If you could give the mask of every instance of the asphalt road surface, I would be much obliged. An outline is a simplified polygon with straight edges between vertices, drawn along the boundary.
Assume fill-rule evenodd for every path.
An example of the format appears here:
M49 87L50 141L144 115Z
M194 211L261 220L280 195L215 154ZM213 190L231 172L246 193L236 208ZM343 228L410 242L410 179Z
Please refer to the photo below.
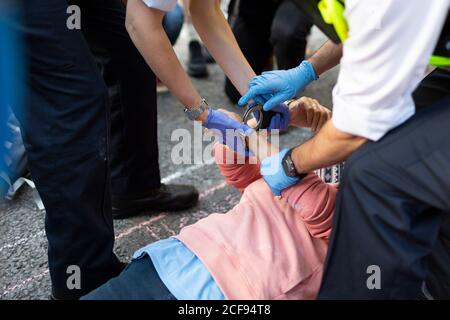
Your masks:
M201 194L199 204L190 210L178 213L164 212L160 213L145 212L141 216L114 222L116 235L115 250L122 261L128 261L135 250L156 240L177 234L182 227L193 223L213 213L225 213L239 201L240 196L237 191L225 185L215 165L209 164L176 165L171 162L172 147L179 142L171 140L171 133L178 128L184 128L192 132L193 127L183 114L181 105L168 93L158 95L159 152L161 173L165 183L185 183L195 185ZM0 299L47 299L50 292L50 282L47 264L47 243L44 230L44 219L45 213L38 210L35 204L30 187L23 187L14 199L0 204ZM242 109L231 104L223 92L224 76L217 65L209 65L210 77L194 81L202 96L206 97L212 106L219 106L242 114ZM336 80L337 70L333 69L305 90L305 95L317 98L324 106L331 106L331 90ZM281 145L287 147L299 144L310 136L310 131L306 129L293 129L281 136ZM187 58L187 45L184 30L176 47L177 53L184 62ZM309 52L315 50L325 39L316 29L310 37Z

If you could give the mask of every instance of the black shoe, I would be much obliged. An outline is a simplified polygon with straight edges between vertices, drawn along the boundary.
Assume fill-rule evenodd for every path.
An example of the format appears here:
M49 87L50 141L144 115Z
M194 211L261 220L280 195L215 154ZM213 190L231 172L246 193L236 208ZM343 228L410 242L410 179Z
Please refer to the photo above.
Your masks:
M208 76L208 72L206 62L202 49L202 45L197 41L191 41L189 44L189 59L187 67L189 67L187 71L190 76L198 78L203 78Z
M208 64L215 64L216 62L215 60L208 50L205 46L202 46L203 51L203 55L205 59L205 62Z
M162 184L160 188L152 190L144 194L137 196L112 196L112 202L113 206L112 210L114 219L122 219L137 215L144 211L178 211L187 209L192 207L197 203L199 195L197 191L193 186L183 185L166 185Z

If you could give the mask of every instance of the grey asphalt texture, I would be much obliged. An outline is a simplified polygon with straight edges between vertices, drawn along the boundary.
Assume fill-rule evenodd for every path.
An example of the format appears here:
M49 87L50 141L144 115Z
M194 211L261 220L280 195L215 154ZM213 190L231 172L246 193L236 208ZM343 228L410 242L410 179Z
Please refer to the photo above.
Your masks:
M225 213L239 201L240 195L236 190L224 185L223 180L215 165L174 165L171 160L172 147L178 142L171 142L171 133L178 128L185 128L192 132L193 127L183 114L181 105L169 92L158 96L159 153L161 174L165 183L193 184L201 194L199 203L195 207L179 213L165 212L160 213L146 212L137 217L114 222L116 236L115 251L121 260L128 261L135 250L156 240L177 234L182 227L196 222L212 213ZM48 299L50 291L50 281L47 262L47 244L44 228L44 219L45 213L38 210L33 200L31 189L26 186L21 189L13 200L0 203L0 299ZM209 65L209 78L192 80L202 96L206 97L211 105L224 108L242 114L244 109L232 105L223 92L224 76L218 65ZM304 94L317 99L325 106L331 106L331 90L336 80L337 69L333 69L307 88ZM281 146L289 147L299 144L310 136L310 131L306 129L293 129L281 136ZM187 47L185 31L176 46L177 53L182 61L187 61ZM314 51L325 39L315 29L310 37L309 52Z

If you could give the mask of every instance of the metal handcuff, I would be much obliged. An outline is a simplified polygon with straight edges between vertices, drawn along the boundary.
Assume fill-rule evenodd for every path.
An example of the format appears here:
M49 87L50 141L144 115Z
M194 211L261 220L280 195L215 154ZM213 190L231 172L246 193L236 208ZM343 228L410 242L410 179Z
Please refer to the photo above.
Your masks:
M276 114L276 112L270 111L265 111L263 110L263 106L259 104L253 104L255 105L248 106L243 116L243 123L246 124L250 119L252 115L256 118L258 119L256 126L253 128L256 132L262 129L267 129L270 125L271 120L274 115ZM258 117L255 116L254 112L258 112Z
M255 104L251 106L248 106L243 116L243 123L246 124L250 120L252 116L256 119L258 119L257 125L253 128L255 131L259 131L263 122L264 118L263 109L262 105L258 104ZM255 116L254 112L256 112L260 113L258 117Z
M243 116L242 121L245 125L250 120L252 116L256 119L258 119L256 126L251 129L257 131L268 128L270 124L272 118L276 113L272 111L264 111L262 105L258 104L253 104L255 105L248 106ZM247 137L243 134L241 134L241 138L247 150L249 149L248 141ZM255 116L254 112L258 112L258 116Z

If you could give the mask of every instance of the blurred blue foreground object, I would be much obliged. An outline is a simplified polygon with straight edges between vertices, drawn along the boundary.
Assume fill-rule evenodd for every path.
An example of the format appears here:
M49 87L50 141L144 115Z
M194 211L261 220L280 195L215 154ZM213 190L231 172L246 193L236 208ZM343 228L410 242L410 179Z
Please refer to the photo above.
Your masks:
M15 112L20 112L22 109L23 89L22 91L23 78L23 62L21 42L18 35L11 27L13 23L19 16L19 11L13 1L0 0L0 176L7 177L0 180L0 197L4 195L10 186L4 180L11 175L10 170L11 164L6 155L8 151L13 147L6 141L11 141L12 131L8 125L8 121L11 117L11 113L10 108L14 108Z

